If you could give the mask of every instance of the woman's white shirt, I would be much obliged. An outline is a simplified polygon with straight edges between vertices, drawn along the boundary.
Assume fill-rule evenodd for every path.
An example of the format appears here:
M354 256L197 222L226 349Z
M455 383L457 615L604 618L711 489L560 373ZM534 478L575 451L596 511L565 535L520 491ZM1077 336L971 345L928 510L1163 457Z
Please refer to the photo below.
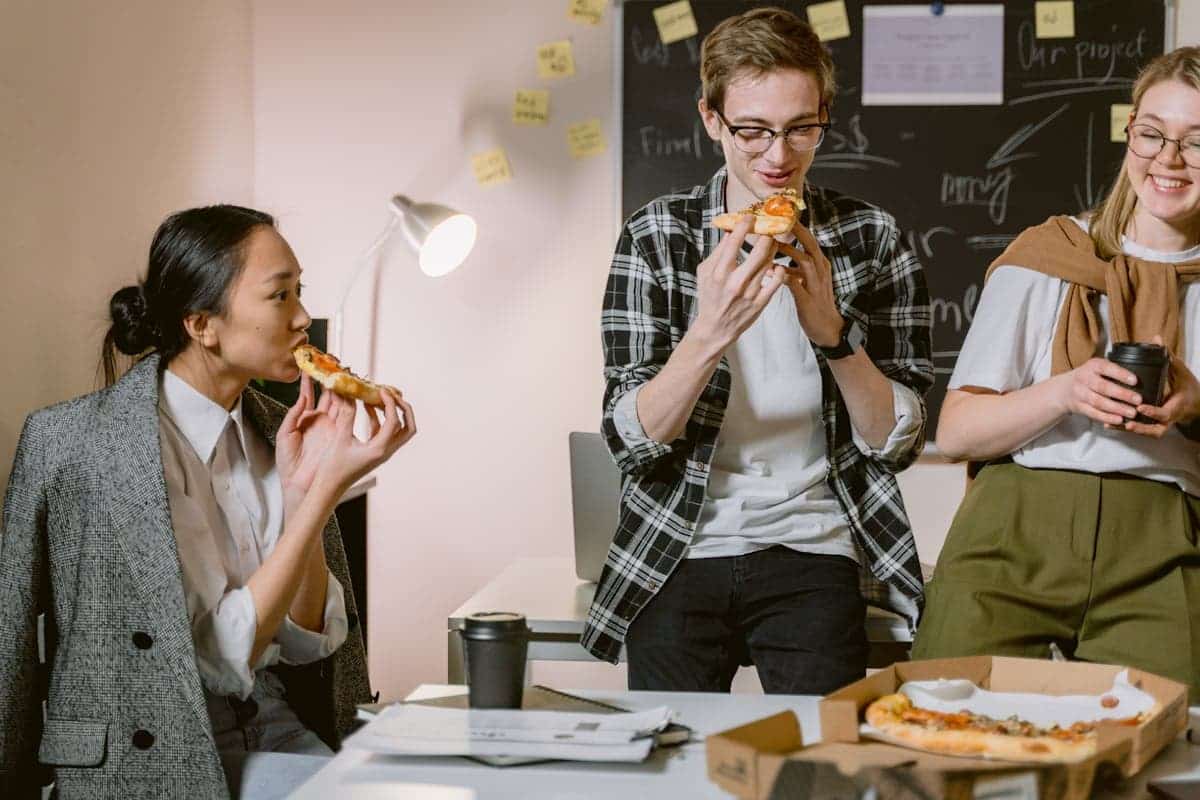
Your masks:
M240 399L230 413L167 369L160 378L160 442L169 502L200 677L206 689L215 694L249 697L256 679L248 664L256 633L257 615L247 582L273 550L285 524L282 491L271 448L243 417ZM329 656L345 641L347 620L342 586L330 572L327 584L323 631L319 633L300 627L288 615L253 667L257 670L281 663L304 664Z
M1068 282L1019 265L1002 265L992 275L983 290L948 388L979 387L1006 394L1050 378L1053 338ZM1189 494L1200 496L1200 447L1173 427L1161 440L1120 430L1111 430L1081 415L1071 414L1012 453L1015 463L1032 468L1068 469L1092 472L1121 472L1178 485ZM1177 354L1191 371L1200 375L1200 284L1195 282L1181 285L1181 352ZM1175 263L1200 259L1200 246L1177 252L1157 252L1124 238L1124 253L1146 260ZM1109 348L1110 338L1107 295L1099 294L1097 307L1103 328L1096 355L1103 356ZM1086 230L1086 223L1076 217L1075 222Z

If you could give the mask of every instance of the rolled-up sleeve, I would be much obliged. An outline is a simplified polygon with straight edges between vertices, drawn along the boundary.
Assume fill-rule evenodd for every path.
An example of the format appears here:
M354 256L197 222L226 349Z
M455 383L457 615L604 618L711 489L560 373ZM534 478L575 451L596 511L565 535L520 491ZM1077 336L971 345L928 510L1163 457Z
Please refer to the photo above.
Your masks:
M318 632L306 629L294 622L290 615L286 616L275 636L275 641L280 645L279 656L284 663L295 665L311 663L327 657L339 648L347 638L348 626L343 588L333 574L328 573L322 632Z
M645 436L644 430L628 439L618 430L615 415L618 404L625 410L624 419L629 420L628 409L633 408L632 418L636 421L636 390L656 376L672 352L671 328L665 317L667 305L665 293L656 280L652 264L642 251L627 224L616 247L606 287L601 327L606 385L602 430L617 466L626 474L647 470L672 451L669 443L662 443Z
M923 428L923 411L921 401L914 391L902 383L889 379L892 388L895 423L885 443L880 448L873 448L851 423L853 440L860 451L869 456L895 462L916 445Z

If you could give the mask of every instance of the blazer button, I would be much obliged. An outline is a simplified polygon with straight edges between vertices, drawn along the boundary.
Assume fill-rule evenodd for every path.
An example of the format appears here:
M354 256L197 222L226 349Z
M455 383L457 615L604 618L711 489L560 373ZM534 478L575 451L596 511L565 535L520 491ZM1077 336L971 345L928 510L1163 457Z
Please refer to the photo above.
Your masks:
M146 750L153 746L154 742L154 736L149 732L145 730L136 730L132 737L132 742L135 747L142 750Z
M147 650L152 646L153 640L150 635L141 631L133 633L132 638L133 643L139 650Z

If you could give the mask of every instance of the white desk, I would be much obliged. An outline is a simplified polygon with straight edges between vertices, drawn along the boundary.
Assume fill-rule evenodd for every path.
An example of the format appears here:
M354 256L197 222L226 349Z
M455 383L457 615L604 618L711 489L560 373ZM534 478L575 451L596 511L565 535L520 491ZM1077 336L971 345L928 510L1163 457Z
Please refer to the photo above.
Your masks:
M448 617L448 683L465 683L462 631L464 618L471 613L486 611L512 611L524 614L532 631L527 660L590 661L594 658L578 643L596 585L579 579L575 575L573 558L522 558L515 561L468 599ZM910 636L906 622L897 615L870 607L867 622L868 639L874 644L909 642ZM887 665L895 661L893 657L884 660Z
M706 777L704 741L695 740L685 745L658 751L642 764L602 764L575 762L555 762L497 769L458 757L428 758L371 755L359 750L344 749L291 797L303 800L373 800L377 798L421 798L427 800L522 800L529 798L652 798L658 800L681 798L729 798ZM722 695L690 693L575 691L575 693L634 709L668 705L679 713L680 720L694 729L700 737L788 709L797 712L806 742L819 739L818 698L814 696L760 695ZM1178 775L1200 778L1200 749L1181 740L1172 744L1140 776L1115 790L1094 795L1101 798L1139 798L1148 796L1143 787L1147 779ZM421 686L407 699L418 699L466 691L462 686ZM1200 728L1200 707L1193 710L1192 724ZM452 787L440 793L429 785Z

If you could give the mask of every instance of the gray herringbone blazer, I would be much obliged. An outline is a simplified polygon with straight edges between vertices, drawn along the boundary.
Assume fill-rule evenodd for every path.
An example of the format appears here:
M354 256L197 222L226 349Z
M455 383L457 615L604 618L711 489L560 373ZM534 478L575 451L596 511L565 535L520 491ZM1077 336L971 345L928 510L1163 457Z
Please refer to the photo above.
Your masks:
M60 798L226 798L227 793L198 675L171 519L159 445L158 358L152 355L139 363L114 386L30 414L19 443L5 501L0 546L0 798L33 798L51 768ZM335 748L352 723L356 704L370 699L362 640L345 555L336 521L331 517L323 532L328 565L345 589L350 630L347 642L326 660L301 667L277 668L288 688L289 701L304 722ZM247 390L242 397L245 415L272 445L286 409L258 392ZM48 669L38 664L36 616L46 611ZM43 726L41 700L47 698L47 718Z

